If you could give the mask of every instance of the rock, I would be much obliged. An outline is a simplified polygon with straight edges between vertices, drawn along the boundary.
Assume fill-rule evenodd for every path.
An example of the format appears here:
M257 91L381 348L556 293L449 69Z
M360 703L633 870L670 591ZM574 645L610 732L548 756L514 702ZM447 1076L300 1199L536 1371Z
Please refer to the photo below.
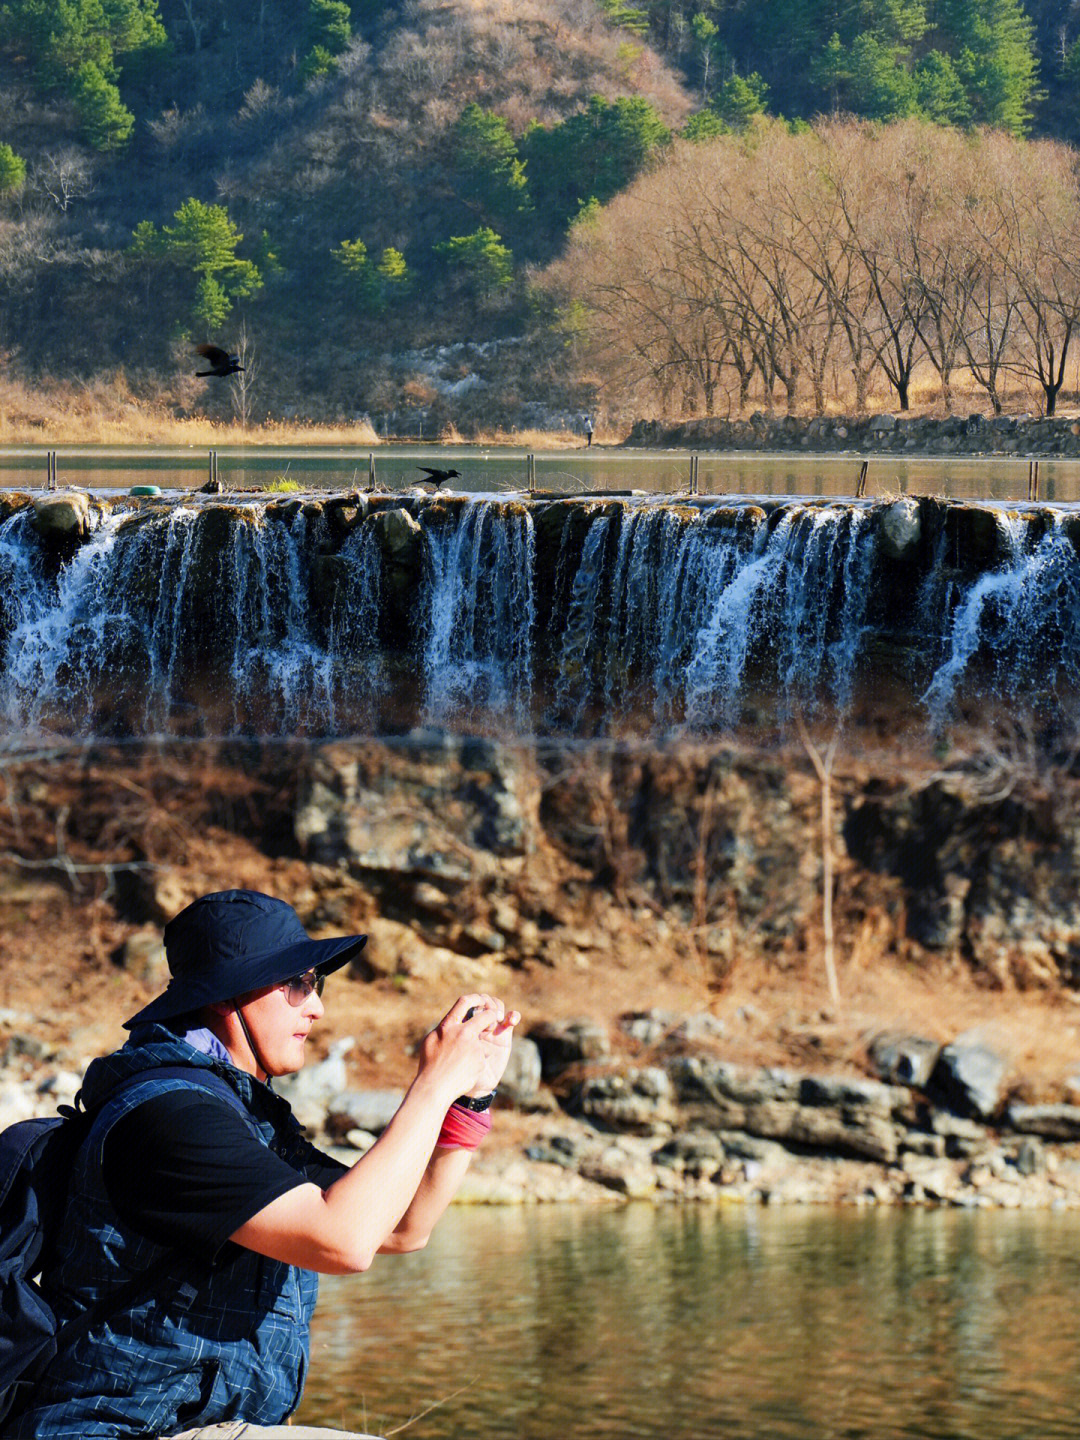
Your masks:
M90 497L86 493L75 491L44 494L34 499L32 522L35 529L43 539L83 539L89 534L91 506Z
M884 1032L870 1041L869 1058L880 1079L922 1090L927 1085L941 1047L935 1042L922 1037L892 1032Z
M903 559L917 549L921 536L921 520L918 502L910 497L892 503L885 508L880 521L879 538L881 547L885 554L894 559Z
M299 1122L307 1128L318 1129L323 1125L330 1101L345 1091L347 1083L347 1070L344 1058L355 1045L355 1038L346 1035L333 1042L325 1059L305 1065L301 1070L276 1080L275 1088L290 1104Z
M1017 1171L1021 1176L1028 1177L1042 1173L1046 1170L1046 1156L1042 1145L1036 1140L1026 1135L1017 1148L1015 1159L1015 1166Z
M942 1049L932 1072L929 1089L958 1114L987 1119L994 1114L1000 1102L1002 1085L1007 1069L1007 1063L1001 1056L977 1039L959 1037Z
M871 419L867 428L869 434L876 435L890 434L897 429L897 417L891 414L884 413L876 415Z
M536 1096L542 1080L541 1052L533 1040L523 1036L514 1039L508 1064L499 1086L499 1097L514 1105L527 1106Z
M581 1062L606 1060L611 1053L610 1041L606 1028L599 1023L586 1018L566 1021L546 1022L533 1029L528 1037L537 1045L540 1054L544 1080L554 1079L570 1066Z
M134 930L126 939L120 949L120 963L122 968L146 985L155 989L162 989L168 984L169 974L162 933L156 926L147 925Z
M325 1126L327 1133L333 1136L344 1136L354 1129L366 1130L377 1135L384 1130L400 1106L405 1092L394 1090L371 1090L367 1091L349 1091L336 1095L327 1106Z
M654 1046L666 1039L673 1033L680 1022L680 1017L672 1012L656 1009L642 1012L632 1012L620 1017L619 1024L621 1029L632 1039L646 1046Z
M1059 1141L1080 1141L1080 1106L1068 1104L1046 1104L1032 1105L1013 1102L1007 1108L1005 1116L1006 1122L1013 1130Z
M646 1198L654 1194L657 1188L657 1178L650 1163L629 1153L620 1146L609 1146L598 1155L583 1162L578 1170L582 1177L604 1186L630 1198Z
M415 569L420 562L423 529L406 509L399 508L379 512L371 520L379 544L388 562L402 568Z
M581 1085L577 1098L577 1106L586 1118L604 1127L630 1133L652 1135L669 1132L676 1117L672 1102L673 1088L668 1074L657 1066L588 1078Z

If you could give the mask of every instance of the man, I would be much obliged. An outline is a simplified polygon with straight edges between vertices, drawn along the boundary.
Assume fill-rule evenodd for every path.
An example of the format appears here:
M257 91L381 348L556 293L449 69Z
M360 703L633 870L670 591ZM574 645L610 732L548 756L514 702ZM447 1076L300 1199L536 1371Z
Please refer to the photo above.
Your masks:
M129 1042L87 1069L81 1095L94 1120L76 1160L61 1242L43 1278L47 1293L70 1330L29 1405L4 1432L12 1440L43 1437L301 1436L341 1432L279 1428L300 1402L308 1359L308 1327L317 1292L317 1274L365 1271L378 1254L421 1249L458 1187L489 1120L487 1106L507 1064L517 1014L485 994L463 995L420 1044L418 1070L397 1112L374 1146L350 1169L310 1146L271 1080L302 1068L307 1035L323 1013L323 979L360 952L366 936L311 940L291 906L258 892L233 890L203 896L181 911L164 929L171 981L165 991L128 1021Z

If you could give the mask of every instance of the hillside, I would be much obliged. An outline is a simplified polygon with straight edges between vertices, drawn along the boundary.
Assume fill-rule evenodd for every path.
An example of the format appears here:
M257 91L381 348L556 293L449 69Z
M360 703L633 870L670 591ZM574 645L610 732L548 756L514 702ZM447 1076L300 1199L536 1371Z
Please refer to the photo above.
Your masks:
M46 84L29 44L0 51L0 139L25 165L25 180L0 196L0 344L9 372L41 385L121 369L136 395L168 394L182 413L208 404L205 386L188 378L190 340L246 338L248 419L272 414L324 420L365 413L391 427L417 408L439 421L439 384L417 349L468 342L494 345L443 370L449 384L486 362L496 366L511 411L521 345L498 345L523 333L532 318L525 269L556 254L570 216L558 213L557 186L543 207L498 192L499 148L509 135L551 136L566 119L592 109L600 124L644 121L660 133L683 122L692 105L679 80L647 45L627 41L592 0L510 4L497 0L418 0L388 9L354 3L342 46L321 75L309 76L313 15L285 0L263 0L246 24L231 5L160 0L166 43L117 64L119 98L135 119L127 139L112 147L108 129L94 131L82 93L61 82ZM459 119L470 104L480 129L465 169ZM611 155L620 143L580 134L577 153ZM587 176L572 205L627 176ZM525 387L535 391L545 360L532 347ZM548 400L577 404L555 377L542 383ZM479 246L445 254L434 247L479 234ZM218 230L212 237L193 232L209 213ZM231 397L221 393L208 407L227 415ZM564 157L553 153L546 169L557 176ZM133 233L141 226L145 243L132 249Z

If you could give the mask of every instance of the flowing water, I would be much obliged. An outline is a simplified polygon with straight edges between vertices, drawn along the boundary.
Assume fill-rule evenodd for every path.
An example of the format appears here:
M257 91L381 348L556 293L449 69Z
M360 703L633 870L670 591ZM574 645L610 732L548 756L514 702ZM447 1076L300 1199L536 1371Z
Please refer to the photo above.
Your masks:
M365 1276L324 1280L312 1338L312 1367L300 1420L385 1433L436 1404L402 1433L420 1440L785 1440L1063 1440L1076 1434L1080 1395L1080 1217L1065 1213L605 1208L598 1211L559 1206L504 1210L453 1208L425 1252L379 1261Z
M1008 509L995 501L963 506L976 554L960 554L953 511L939 509L918 561L899 567L881 558L882 501L680 500L660 495L552 500L482 495L432 502L416 498L361 502L343 535L320 505L250 496L107 507L90 538L59 564L38 541L29 507L0 522L0 715L9 733L263 735L386 733L424 724L459 730L561 736L724 733L769 712L850 714L857 699L887 683L905 714L939 729L966 703L1014 699L1072 716L1080 690L1080 573L1076 506L1046 504ZM401 560L384 544L386 520L403 527L411 558Z

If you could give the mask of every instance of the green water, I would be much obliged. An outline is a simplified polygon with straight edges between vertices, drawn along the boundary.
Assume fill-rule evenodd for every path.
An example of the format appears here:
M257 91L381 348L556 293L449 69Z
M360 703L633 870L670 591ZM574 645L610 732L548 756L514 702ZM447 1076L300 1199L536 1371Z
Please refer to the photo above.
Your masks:
M419 1440L821 1440L1049 1440L1076 1435L1080 1410L1080 1216L1062 1213L630 1208L593 1210L566 1207L453 1209L424 1253L378 1260L366 1276L325 1279L312 1337L312 1370L299 1420L387 1433L435 1405L402 1433Z
M517 492L527 487L525 450L419 446L353 450L339 447L225 447L216 452L219 479L229 488L263 487L281 476L308 489L363 487L368 484L370 456L374 457L376 482L390 489L407 488L422 479L420 465L460 469L462 477L451 483L456 489L473 492ZM699 462L699 489L702 494L852 496L858 476L860 456L756 455L701 454ZM578 449L535 453L536 487L563 493L626 489L665 493L686 492L690 479L689 451ZM1004 501L1027 498L1027 458L903 459L871 456L866 493L870 497L899 491ZM133 484L154 483L169 491L199 487L210 476L209 450L192 448L71 446L57 448L58 484L103 489L126 488ZM40 488L46 484L46 446L0 448L0 488ZM1040 497L1051 502L1080 502L1080 460L1040 461Z

